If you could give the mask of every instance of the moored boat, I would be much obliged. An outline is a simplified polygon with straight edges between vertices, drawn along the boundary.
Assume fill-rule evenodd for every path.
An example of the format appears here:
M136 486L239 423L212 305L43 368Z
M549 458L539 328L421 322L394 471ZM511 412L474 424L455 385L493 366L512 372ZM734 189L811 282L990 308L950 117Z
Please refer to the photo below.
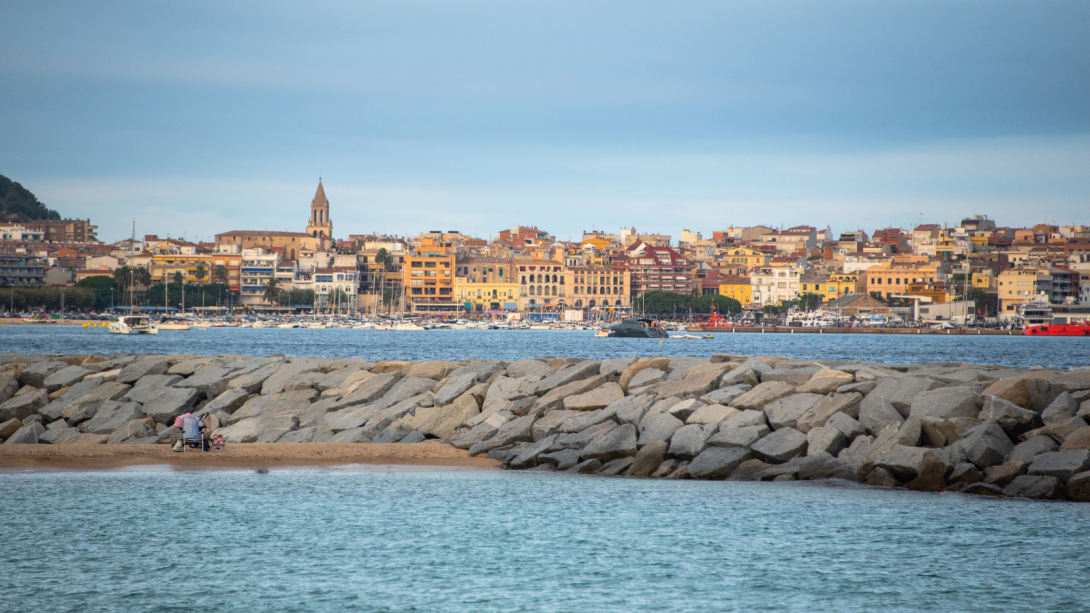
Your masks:
M149 317L142 315L120 316L117 321L111 323L109 327L110 334L158 334L158 327Z
M1023 335L1030 336L1077 336L1090 337L1090 323L1085 322L1080 324L1042 324L1026 326L1023 330Z
M649 319L629 318L618 324L610 327L610 337L627 338L668 338L667 332L653 320Z

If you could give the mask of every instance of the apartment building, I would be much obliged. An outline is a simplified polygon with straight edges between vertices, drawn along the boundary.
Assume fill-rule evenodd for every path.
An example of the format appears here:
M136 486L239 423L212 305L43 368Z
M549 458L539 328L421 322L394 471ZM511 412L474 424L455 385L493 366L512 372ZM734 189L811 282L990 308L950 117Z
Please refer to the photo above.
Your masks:
M339 266L327 268L318 268L313 271L313 287L318 305L334 305L342 309L355 310L359 275L355 267L349 266Z
M520 286L518 282L513 259L482 256L471 256L457 259L454 289L456 300L462 304L462 308L468 311L505 310L516 310Z
M694 268L691 262L674 249L667 247L657 247L638 241L626 249L623 256L613 258L613 268L620 271L628 271L630 275L630 300L634 301L649 291L661 291L677 293L694 293Z
M456 260L456 253L451 243L424 238L405 258L404 269L404 294L413 313L451 313L460 309L461 305L455 302L454 283Z
M244 305L258 305L265 304L264 293L269 279L275 276L277 267L280 261L280 254L259 248L242 250L240 268L240 302Z
M797 266L789 267L763 267L753 270L750 275L752 302L754 306L778 305L784 302L796 299L800 294L801 278L804 268Z
M883 263L878 265L867 268L862 274L866 281L866 293L876 292L883 297L887 298L895 294L903 294L910 284L919 283L934 283L938 278L938 269L932 265Z
M605 307L626 308L630 306L631 296L631 274L629 270L593 265L585 266L568 267L561 278L567 281L561 288L562 293L566 285L570 293L565 304L570 307L581 308Z
M519 293L517 303L519 310L553 309L567 303L566 281L562 262L555 260L551 260L528 258L515 258L513 261L519 283Z
M748 276L732 275L725 275L720 281L719 290L719 294L737 300L744 307L749 307L752 303L752 290L750 278Z
M0 253L0 282L14 286L40 286L44 284L45 262L42 258L35 255L24 253Z
M1018 315L1018 306L1040 293L1047 295L1051 294L1051 277L1046 269L1031 267L1025 267L1006 270L998 275L999 320L1012 320Z
M97 233L97 226L91 225L90 220L72 219L65 219L61 220L38 220L19 223L28 231L41 233L45 241L55 242L84 243L98 242Z

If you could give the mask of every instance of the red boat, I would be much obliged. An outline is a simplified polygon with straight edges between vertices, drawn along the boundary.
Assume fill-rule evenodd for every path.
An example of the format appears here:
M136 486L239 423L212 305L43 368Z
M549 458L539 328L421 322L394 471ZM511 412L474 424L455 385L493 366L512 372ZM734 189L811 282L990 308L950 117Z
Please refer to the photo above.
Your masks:
M1083 336L1090 337L1090 323L1083 323L1081 324L1043 324L1027 326L1023 329L1023 335L1034 336Z

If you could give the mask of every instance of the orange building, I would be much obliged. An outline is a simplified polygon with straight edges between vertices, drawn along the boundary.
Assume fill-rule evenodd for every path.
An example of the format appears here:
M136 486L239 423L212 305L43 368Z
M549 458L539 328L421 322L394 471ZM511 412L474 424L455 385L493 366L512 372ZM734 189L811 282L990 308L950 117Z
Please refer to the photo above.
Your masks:
M405 295L412 312L423 313L454 313L460 306L454 295L455 259L456 255L452 243L431 239L423 239L417 247L405 258L403 271Z

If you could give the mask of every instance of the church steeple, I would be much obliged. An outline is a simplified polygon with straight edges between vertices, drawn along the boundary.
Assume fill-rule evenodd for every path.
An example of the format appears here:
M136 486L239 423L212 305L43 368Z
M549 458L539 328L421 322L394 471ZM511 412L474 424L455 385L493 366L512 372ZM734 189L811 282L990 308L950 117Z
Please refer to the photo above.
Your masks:
M323 185L320 178L319 183L314 197L311 204L310 213L306 232L312 236L332 238L332 223L329 214L329 203L326 197Z

